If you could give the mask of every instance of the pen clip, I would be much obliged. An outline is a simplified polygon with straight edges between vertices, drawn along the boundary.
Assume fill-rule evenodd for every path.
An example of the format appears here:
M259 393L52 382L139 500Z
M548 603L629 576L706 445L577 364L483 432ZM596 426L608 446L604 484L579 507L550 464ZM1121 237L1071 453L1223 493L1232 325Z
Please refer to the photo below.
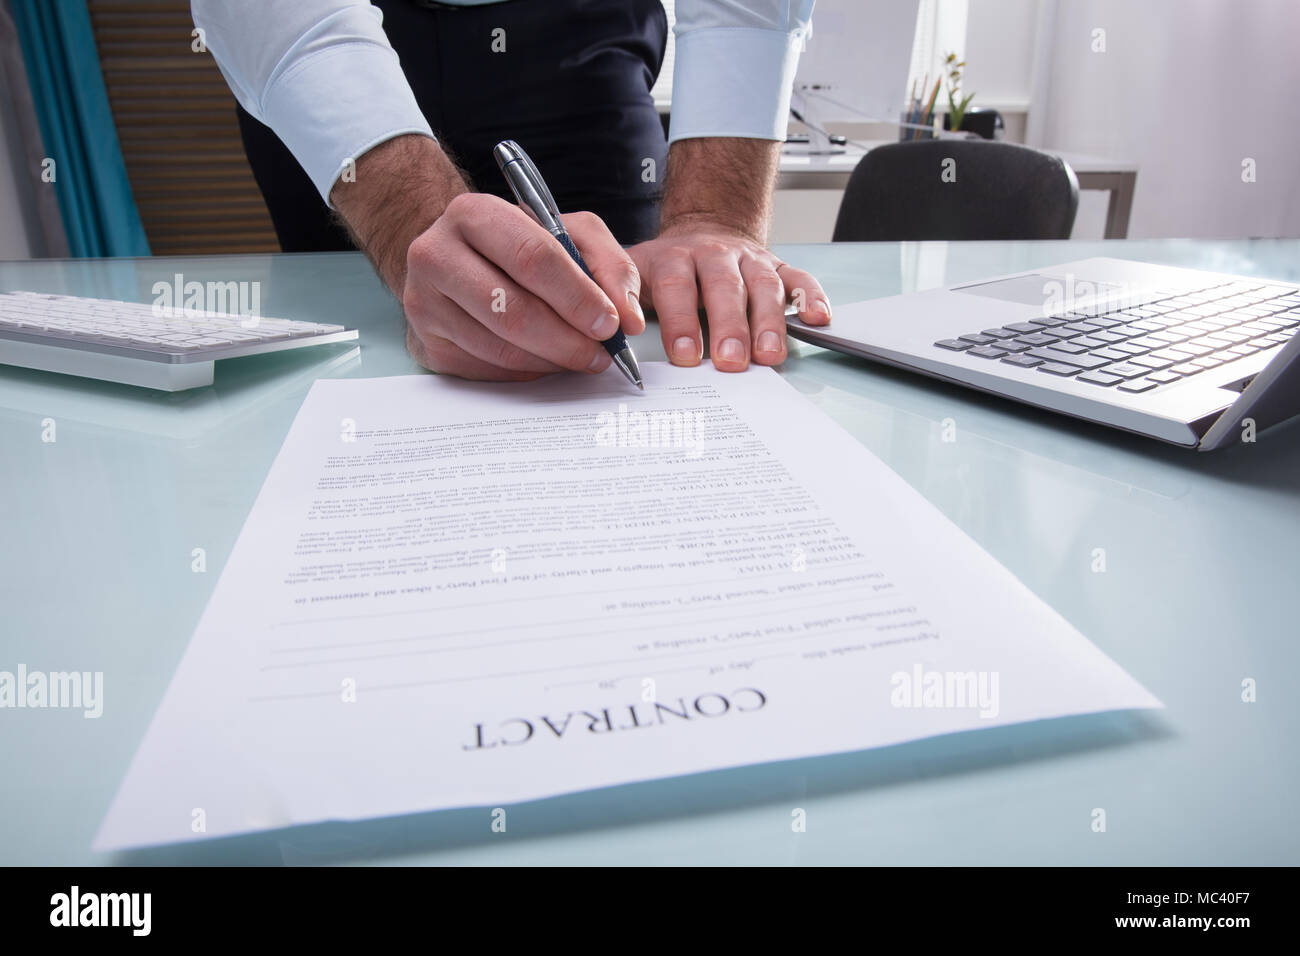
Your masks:
M514 140L506 140L497 144L494 150L494 156L507 182L522 208L533 216L547 231L557 235L565 232L558 207L542 176L526 152Z

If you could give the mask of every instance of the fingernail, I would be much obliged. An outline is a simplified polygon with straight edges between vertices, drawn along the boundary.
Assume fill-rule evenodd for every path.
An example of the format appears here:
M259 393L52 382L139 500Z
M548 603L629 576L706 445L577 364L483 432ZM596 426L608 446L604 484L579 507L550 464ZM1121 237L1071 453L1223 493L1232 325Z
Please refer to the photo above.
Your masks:
M646 320L641 306L639 301L639 297L635 292L629 291L627 295L629 305L634 315L639 319L642 330L646 328Z
M719 347L717 355L721 359L728 362L738 362L743 361L745 352L744 345L739 339L733 338L728 338L723 341Z
M611 337L619 327L619 321L616 314L604 313L596 321L592 327L592 335L596 338L602 341Z
M675 361L683 363L695 363L701 358L700 349L692 338L684 336L674 340L672 347L672 356Z
M829 304L823 300L818 299L813 302L812 308L814 312L818 312L830 316L830 311Z
M759 352L779 352L781 344L780 338L776 332L770 330L761 333L758 339L757 348Z
M605 350L601 348L588 366L588 370L592 372L600 372L604 370L611 364L612 360Z

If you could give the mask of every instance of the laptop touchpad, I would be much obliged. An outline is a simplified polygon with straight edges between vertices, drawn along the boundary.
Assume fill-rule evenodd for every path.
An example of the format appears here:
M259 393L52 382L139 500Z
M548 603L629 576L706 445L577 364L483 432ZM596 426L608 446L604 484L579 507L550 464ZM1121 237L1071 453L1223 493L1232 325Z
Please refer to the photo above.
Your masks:
M950 291L998 299L1030 305L1041 305L1054 293L1058 300L1064 287L1062 279L1036 274L1032 274L1005 279L954 287Z

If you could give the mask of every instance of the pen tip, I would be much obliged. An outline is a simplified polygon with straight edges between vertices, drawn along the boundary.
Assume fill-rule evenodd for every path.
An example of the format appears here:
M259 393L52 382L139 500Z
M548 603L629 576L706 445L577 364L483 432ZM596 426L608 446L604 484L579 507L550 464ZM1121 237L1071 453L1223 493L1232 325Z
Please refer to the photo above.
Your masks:
M639 389L643 391L644 391L644 386L643 382L637 380L636 384Z

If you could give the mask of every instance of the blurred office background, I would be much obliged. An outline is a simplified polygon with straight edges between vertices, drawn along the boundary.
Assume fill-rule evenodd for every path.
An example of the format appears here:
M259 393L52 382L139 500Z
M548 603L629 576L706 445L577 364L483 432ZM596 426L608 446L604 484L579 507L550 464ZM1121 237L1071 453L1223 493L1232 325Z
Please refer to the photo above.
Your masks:
M1300 110L1300 61L1290 49L1300 32L1300 3L1288 0L919 0L915 24L889 36L889 42L911 46L907 75L898 79L899 90L939 73L941 59L950 50L966 60L964 90L975 93L974 104L1002 114L1007 141L1127 162L1138 169L1129 237L1300 237ZM209 53L196 51L188 0L0 0L0 258L116 254L201 254L276 251L275 235L240 144L233 99ZM778 194L772 241L829 241L841 195L840 189L782 188ZM819 0L801 77L816 76L819 29L865 40L887 27L882 0ZM824 127L859 142L898 139L883 117L831 110ZM1102 237L1108 195L1085 189L1072 233L1077 239ZM671 51L654 96L665 112L671 108Z

